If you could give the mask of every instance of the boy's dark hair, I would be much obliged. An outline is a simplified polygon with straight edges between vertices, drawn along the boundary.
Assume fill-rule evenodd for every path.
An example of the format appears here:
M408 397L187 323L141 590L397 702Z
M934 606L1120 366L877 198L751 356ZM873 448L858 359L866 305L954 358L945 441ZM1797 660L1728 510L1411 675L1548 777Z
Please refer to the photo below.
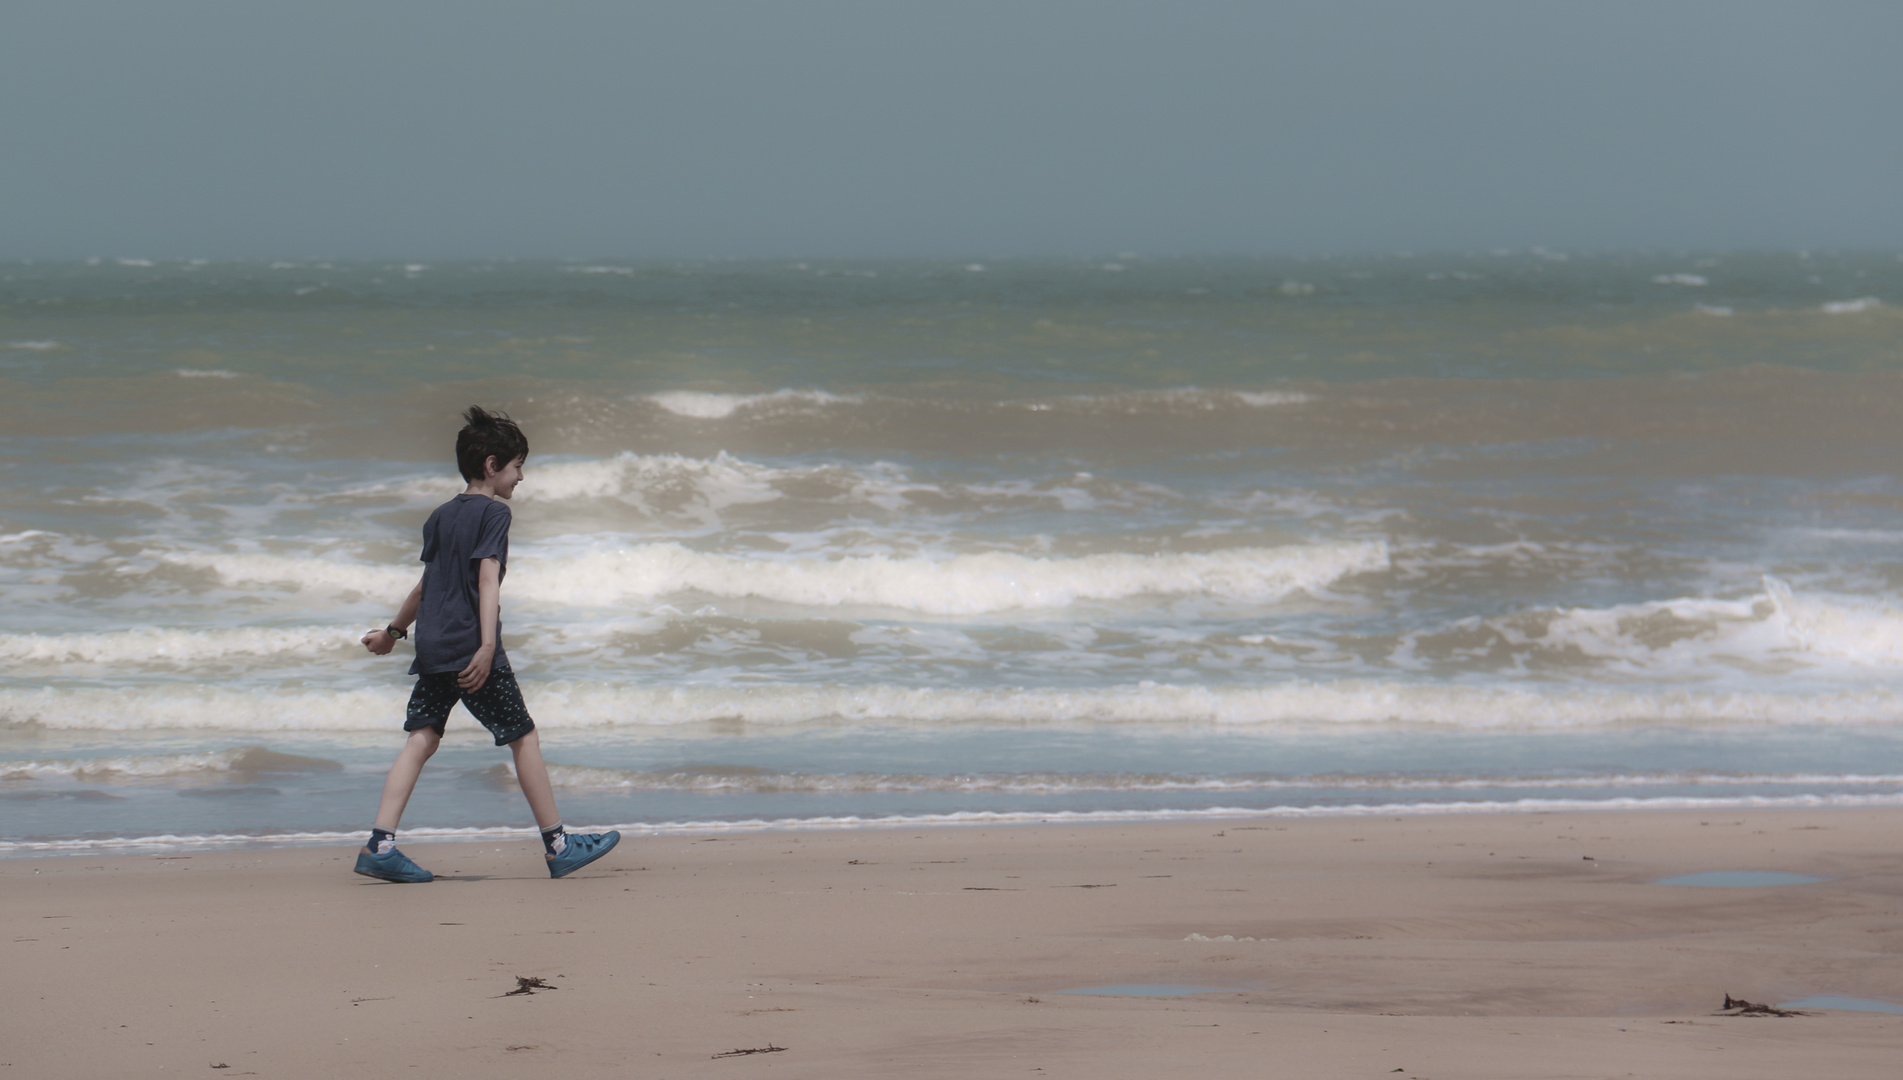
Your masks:
M456 457L461 476L470 481L485 479L485 465L488 458L495 457L499 469L518 457L526 457L530 449L525 436L515 422L502 412L490 413L478 406L472 406L463 414L467 425L457 434Z

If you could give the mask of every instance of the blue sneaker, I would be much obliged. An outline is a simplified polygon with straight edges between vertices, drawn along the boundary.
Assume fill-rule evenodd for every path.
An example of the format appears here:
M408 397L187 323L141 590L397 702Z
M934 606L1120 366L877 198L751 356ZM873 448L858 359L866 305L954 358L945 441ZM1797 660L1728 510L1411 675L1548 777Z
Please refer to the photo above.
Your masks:
M621 837L617 830L602 834L567 834L565 851L559 855L545 855L551 878L560 878L588 864L605 855L615 847Z
M393 849L386 854L378 855L366 847L361 849L354 868L356 874L401 883L426 883L433 880L433 874L417 865L399 850Z

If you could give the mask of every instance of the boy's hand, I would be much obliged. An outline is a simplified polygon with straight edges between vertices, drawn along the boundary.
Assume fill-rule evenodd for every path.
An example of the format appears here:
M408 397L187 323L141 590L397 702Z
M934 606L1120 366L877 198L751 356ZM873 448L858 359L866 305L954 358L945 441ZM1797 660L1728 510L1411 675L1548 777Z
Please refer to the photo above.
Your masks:
M470 662L457 676L457 686L465 692L472 693L481 689L489 677L495 650L494 646L485 644L476 651Z
M385 630L377 629L366 633L361 641L372 655L386 655L393 650L396 639Z

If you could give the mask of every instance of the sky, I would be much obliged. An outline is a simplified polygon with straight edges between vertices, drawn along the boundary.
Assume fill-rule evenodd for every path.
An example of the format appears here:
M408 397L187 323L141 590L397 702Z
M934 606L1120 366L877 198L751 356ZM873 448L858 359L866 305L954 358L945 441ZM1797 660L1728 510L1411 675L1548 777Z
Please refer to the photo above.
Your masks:
M1257 254L1513 248L1602 249L1891 248L1903 246L1903 4L1893 2L1430 0L1278 3L1094 0L684 0L675 3L451 0L96 0L7 0L0 24L0 257L838 257Z

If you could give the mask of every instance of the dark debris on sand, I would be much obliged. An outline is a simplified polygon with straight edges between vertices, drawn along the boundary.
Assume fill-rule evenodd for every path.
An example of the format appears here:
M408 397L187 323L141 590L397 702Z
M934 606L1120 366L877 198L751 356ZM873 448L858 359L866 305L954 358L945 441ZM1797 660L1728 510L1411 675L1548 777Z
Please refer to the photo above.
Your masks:
M539 977L526 977L516 976L517 985L515 989L506 992L503 996L531 995L537 990L556 990L561 988L549 984Z
M787 1048L777 1046L770 1043L764 1048L754 1048L736 1049L711 1055L711 1059L716 1059L779 1052L784 1052Z
M1721 1011L1712 1015L1725 1016L1760 1016L1789 1017L1809 1015L1801 1011L1781 1009L1770 1005L1749 1002L1741 999L1735 999L1726 993Z

